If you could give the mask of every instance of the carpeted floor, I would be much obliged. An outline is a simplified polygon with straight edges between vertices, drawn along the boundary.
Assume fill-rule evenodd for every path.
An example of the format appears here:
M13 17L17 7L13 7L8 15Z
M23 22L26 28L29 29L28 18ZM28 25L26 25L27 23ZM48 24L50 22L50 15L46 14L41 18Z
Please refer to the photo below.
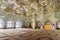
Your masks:
M46 30L34 29L0 29L0 40L60 40L60 30Z

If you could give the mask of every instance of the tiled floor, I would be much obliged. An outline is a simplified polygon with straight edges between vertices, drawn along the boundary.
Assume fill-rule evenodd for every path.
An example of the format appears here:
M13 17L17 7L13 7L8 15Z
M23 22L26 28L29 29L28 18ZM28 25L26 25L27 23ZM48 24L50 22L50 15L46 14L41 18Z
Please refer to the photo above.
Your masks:
M0 40L60 40L60 30L42 30L38 29L40 30L36 29L35 30L33 29L0 29Z

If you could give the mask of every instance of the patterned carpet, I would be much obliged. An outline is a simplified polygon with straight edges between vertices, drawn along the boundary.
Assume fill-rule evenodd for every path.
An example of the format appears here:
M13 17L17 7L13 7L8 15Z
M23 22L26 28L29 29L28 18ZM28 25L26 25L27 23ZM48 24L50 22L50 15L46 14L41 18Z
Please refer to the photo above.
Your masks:
M34 29L0 29L0 40L60 40L60 30L46 30Z

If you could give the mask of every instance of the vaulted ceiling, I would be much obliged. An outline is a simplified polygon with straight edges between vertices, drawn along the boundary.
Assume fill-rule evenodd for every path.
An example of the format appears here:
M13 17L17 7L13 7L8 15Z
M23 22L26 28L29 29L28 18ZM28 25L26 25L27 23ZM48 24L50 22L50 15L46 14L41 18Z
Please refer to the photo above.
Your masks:
M33 14L34 13L38 21L44 21L49 20L53 22L60 20L60 11L59 13L60 9L60 0L0 0L0 11L1 13L0 14L3 13L3 15L13 15L15 18L18 17L18 20L20 16L27 18L30 18L27 20L30 20L32 18Z

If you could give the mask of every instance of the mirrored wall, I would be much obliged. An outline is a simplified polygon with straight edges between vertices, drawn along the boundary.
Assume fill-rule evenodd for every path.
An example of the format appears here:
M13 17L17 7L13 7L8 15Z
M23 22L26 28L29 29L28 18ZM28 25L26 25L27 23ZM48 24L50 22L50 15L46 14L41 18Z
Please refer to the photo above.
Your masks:
M49 24L56 27L55 28L60 28L60 27L58 27L58 25L60 21L60 0L0 0L0 28L4 28L5 30L6 28L9 29L9 28L12 28L13 29L14 28L18 29L18 28L32 28L35 29L35 28L38 28L38 29L43 29L44 25ZM49 22L51 22L49 23ZM59 26L60 26L60 25Z

